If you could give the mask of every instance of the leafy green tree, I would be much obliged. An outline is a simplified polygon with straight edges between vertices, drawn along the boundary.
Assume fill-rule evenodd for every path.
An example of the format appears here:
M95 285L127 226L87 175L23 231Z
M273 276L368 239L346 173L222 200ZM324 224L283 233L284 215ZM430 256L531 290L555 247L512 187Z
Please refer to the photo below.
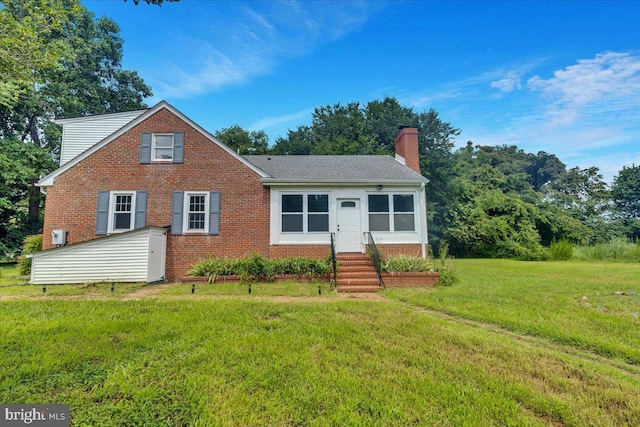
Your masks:
M443 236L451 245L452 250L459 254L468 254L499 257L519 257L529 259L541 258L543 252L536 224L542 217L537 203L539 199L532 187L525 172L527 155L515 146L500 146L496 147L482 146L473 147L470 141L465 148L458 150L455 154L455 172L450 185L450 201L447 207L443 230Z
M624 234L631 239L640 239L640 166L633 165L630 167L624 167L614 179L611 193L614 206L614 214L616 218L616 222L622 229Z
M597 167L593 167L582 169L578 167L574 167L561 174L553 181L543 186L542 190L546 201L564 210L573 218L581 222L585 227L583 231L590 234L581 236L581 243L591 243L607 241L612 237L620 233L609 225L607 216L610 212L610 192Z
M268 137L264 131L248 131L242 128L238 125L235 125L228 128L224 128L221 130L214 133L214 136L226 145L239 153L243 155L252 154L266 154L269 150Z
M343 107L339 103L332 106L317 107L312 114L312 144L311 154L329 155L327 154L353 155L380 153L379 149L372 134L368 131L363 110L360 107L359 103L350 103Z
M63 47L64 55L49 55L57 59L54 65L46 63L40 68L33 68L28 77L13 82L21 88L15 102L0 108L0 132L5 136L17 135L21 138L41 147L45 147L55 155L59 149L59 141L48 141L45 136L52 119L130 110L146 107L142 99L151 95L151 90L134 71L123 70L121 66L123 42L117 24L109 18L103 17L96 20L94 14L81 6L78 0L38 0L20 1L12 0L6 2L6 8L0 10L1 20L15 26L17 22L30 22L39 26L41 10L57 12L50 17L52 30L44 41L43 50L57 52Z
M369 134L373 136L378 146L383 148L389 154L394 154L394 142L399 130L399 125L404 125L419 128L419 119L417 114L410 108L402 106L395 98L385 97L382 101L376 100L367 103L363 110L366 127Z
M94 15L81 5L79 0L4 0L0 9L0 70L3 76L0 88L0 138L7 140L18 139L41 149L46 156L57 158L60 146L60 128L52 123L52 119L145 108L144 98L151 95L151 90L134 71L123 70L121 65L123 41L119 34L119 28L112 20L104 17L96 20ZM38 188L31 185L26 193L18 192L29 201L22 201L28 208L27 221L12 219L12 224L22 224L30 234L38 233L41 222L42 197ZM54 167L54 163L36 161L31 155L31 167L38 172L31 176L31 184Z
M19 249L25 236L39 232L41 226L40 221L34 221L28 216L31 201L28 196L32 190L33 184L40 176L41 170L49 170L55 167L55 163L47 152L32 144L25 143L15 138L0 139L0 256L14 255ZM35 210L39 212L41 206L37 206Z
M289 130L286 138L278 137L274 145L271 149L271 153L275 155L309 155L311 152L313 144L312 128L308 126L300 126L294 130Z
M611 192L616 214L623 218L636 219L640 219L640 166L633 165L630 167L624 167L614 179Z

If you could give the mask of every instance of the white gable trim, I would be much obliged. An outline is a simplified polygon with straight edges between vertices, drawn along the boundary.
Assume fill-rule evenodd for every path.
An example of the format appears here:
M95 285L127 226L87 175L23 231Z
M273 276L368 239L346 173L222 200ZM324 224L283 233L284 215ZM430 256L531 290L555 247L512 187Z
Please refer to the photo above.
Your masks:
M139 116L149 109L143 109L141 110L135 110L123 112L115 113L102 114L98 115L85 116L63 119L57 119L53 120L53 123L62 125L68 123L99 121L105 119L123 117L134 115L138 113Z
M51 173L44 177L35 185L41 187L48 187L53 185L55 178L82 161L106 145L130 130L137 125L162 109L167 109L191 126L212 142L220 147L233 157L255 172L263 179L269 176L261 170L224 144L203 128L165 101L161 101L124 126L90 148ZM56 122L70 121L75 119L64 119ZM87 120L88 118L83 117L78 119Z

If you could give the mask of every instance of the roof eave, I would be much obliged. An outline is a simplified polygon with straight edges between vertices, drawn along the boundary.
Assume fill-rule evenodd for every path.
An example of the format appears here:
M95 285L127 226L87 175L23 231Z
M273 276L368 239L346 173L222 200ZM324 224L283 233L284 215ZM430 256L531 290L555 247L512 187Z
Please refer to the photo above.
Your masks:
M376 186L380 185L389 186L414 186L418 187L429 182L425 177L423 180L392 180L388 179L374 180L323 180L305 179L307 180L291 179L263 178L260 181L266 186L328 186L335 187L356 186L360 187L365 186Z

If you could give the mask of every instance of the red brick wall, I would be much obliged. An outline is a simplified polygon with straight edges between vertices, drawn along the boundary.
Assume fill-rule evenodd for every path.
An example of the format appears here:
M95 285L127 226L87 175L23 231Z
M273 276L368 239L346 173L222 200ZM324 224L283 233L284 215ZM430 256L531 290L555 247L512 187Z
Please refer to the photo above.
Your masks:
M167 278L183 276L191 264L207 255L224 256L242 256L253 251L269 256L269 189L262 185L256 173L166 109L162 109L56 178L53 187L47 188L43 249L51 248L51 230L66 229L69 244L96 238L95 231L98 190L148 191L147 224L163 227L171 224L172 191L221 191L221 213L220 236L198 235L169 236L167 244ZM184 164L157 163L144 165L139 163L140 132L170 132L185 131Z
M297 256L321 259L329 255L331 251L331 245L273 245L270 249L270 257L273 258L298 257Z

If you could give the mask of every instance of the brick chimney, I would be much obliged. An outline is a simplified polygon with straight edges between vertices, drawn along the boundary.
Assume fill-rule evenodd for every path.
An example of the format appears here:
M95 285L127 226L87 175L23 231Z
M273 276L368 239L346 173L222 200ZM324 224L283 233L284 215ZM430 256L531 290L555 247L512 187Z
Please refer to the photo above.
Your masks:
M396 159L420 174L419 154L418 143L418 132L417 128L405 127L400 126L400 131L394 142L396 157Z

